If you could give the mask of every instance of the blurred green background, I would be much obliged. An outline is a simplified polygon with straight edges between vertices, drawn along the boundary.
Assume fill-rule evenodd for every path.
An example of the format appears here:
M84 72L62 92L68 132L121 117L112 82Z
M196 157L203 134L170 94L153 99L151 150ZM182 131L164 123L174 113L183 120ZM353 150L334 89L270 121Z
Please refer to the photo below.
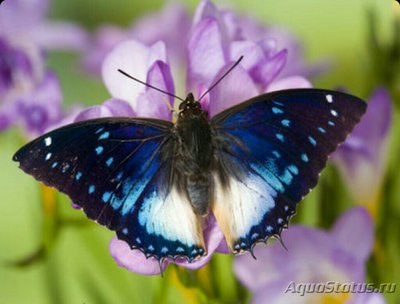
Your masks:
M174 275L168 270L165 278L140 276L118 267L108 253L108 243L113 233L86 220L80 211L73 210L64 196L56 196L57 208L43 213L43 207L39 204L41 192L38 183L18 169L16 163L11 162L12 155L22 143L16 140L17 130L0 135L0 187L1 201L0 224L0 303L178 303L191 300L189 296L182 293ZM368 65L369 48L367 38L369 25L368 12L374 11L378 21L379 36L383 43L391 40L394 2L381 0L270 0L235 1L214 2L218 5L229 5L239 13L247 14L267 24L281 25L291 30L303 44L308 63L312 63L322 59L329 59L334 63L331 71L314 82L316 87L333 88L343 86L356 95L366 98L373 89L369 81L372 71ZM129 25L138 17L159 9L165 4L161 1L97 0L54 0L49 18L74 21L91 30L104 23L109 23L124 26ZM76 55L64 53L51 53L48 62L61 79L66 106L78 102L85 104L98 104L107 98L108 94L100 81L92 76L82 74ZM230 268L231 256L214 256L213 264L217 269L214 291L224 295L225 301L234 302L240 292L244 292L236 283ZM41 261L32 265L12 267L8 264L36 253L39 257L42 238L50 242L51 253ZM317 207L316 193L299 207L305 209L297 220L309 224L317 223L317 213L312 209ZM60 214L71 223L67 228L59 231L53 219L54 212ZM190 0L184 3L191 12L198 2ZM190 284L190 276L185 278ZM52 234L58 235L53 239Z

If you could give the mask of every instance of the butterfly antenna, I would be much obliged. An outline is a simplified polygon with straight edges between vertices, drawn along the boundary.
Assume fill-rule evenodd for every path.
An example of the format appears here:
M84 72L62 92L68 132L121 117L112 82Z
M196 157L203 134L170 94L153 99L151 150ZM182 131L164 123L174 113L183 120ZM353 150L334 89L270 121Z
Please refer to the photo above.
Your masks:
M244 56L242 55L225 73L213 84L209 88L206 92L202 94L200 98L197 100L199 101L206 95L215 87L237 66L240 63Z
M183 101L185 100L173 94L158 88L151 85L132 76L124 71L120 69L118 69L118 73L119 72L125 76L133 80L142 84L155 90L165 94L169 96L173 97L179 100Z

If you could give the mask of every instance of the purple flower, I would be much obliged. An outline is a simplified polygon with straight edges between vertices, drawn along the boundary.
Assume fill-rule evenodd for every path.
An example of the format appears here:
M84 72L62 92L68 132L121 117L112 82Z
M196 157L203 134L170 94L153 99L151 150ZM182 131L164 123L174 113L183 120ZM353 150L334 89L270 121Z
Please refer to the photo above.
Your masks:
M104 26L99 29L94 37L90 47L86 51L84 59L84 63L88 70L95 73L100 73L102 63L107 54L111 51L113 47L123 41L133 39L148 45L151 45L158 41L162 40L166 44L170 58L174 64L181 62L185 54L186 40L189 33L190 23L188 14L183 6L176 4L169 4L159 12L148 15L138 20L129 27L125 29L110 25Z
M28 132L35 135L44 133L44 132L62 119L63 115L61 108L62 100L62 93L56 76L51 72L47 72L40 84L32 91L20 95L16 103L17 111L17 115Z
M233 70L223 82L210 93L209 112L211 116L239 102L262 93L279 89L299 87L311 87L309 81L298 75L289 76L278 80L278 76L284 68L289 50L277 48L273 38L269 37L263 37L255 41L248 39L242 35L236 35L232 32L240 32L239 25L236 25L236 30L232 31L233 15L227 18L228 14L218 10L210 1L204 0L200 4L196 11L190 36L188 41L187 90L197 90L197 96L201 95L201 89L207 88L213 83L242 55L244 56L240 66Z
M80 50L86 43L86 33L75 25L63 22L50 22L45 19L49 4L47 0L15 0L2 3L0 11L0 131L7 129L13 124L23 124L29 136L40 134L52 126L59 124L63 116L61 109L62 96L57 77L45 67L44 59L44 51L55 49L65 49Z
M174 94L174 86L169 66L166 62L166 48L164 42L158 42L149 47L141 43L132 40L123 42L113 49L103 62L102 72L104 83L111 94L113 98L128 102L137 116L146 117L156 117L167 120L171 120L171 112L167 104L173 105L173 98L162 93L158 92L143 85L135 82L118 72L118 68L135 77L161 89Z
M87 37L86 32L79 27L71 23L63 22L55 22L46 20L46 16L49 6L49 0L14 0L3 2L0 11L0 37L4 37L13 45L24 49L28 52L33 49L37 48L46 50L61 49L82 50L85 46L87 42Z
M232 40L239 40L248 39L254 41L259 41L269 37L268 43L270 48L275 49L287 49L288 51L286 63L282 70L278 76L278 79L293 75L302 75L311 78L321 74L330 67L330 63L326 60L321 61L309 66L304 62L303 48L299 40L287 29L280 26L268 25L262 24L249 17L235 14L235 13L229 10L221 11L228 34Z
M112 98L101 105L88 108L76 116L75 121L104 116L132 116L151 117L172 120L171 109L175 102L171 97L135 82L119 72L118 69L167 92L175 95L175 87L182 88L186 87L186 92L194 90L198 97L207 90L241 55L245 56L242 62L223 81L201 100L203 107L212 115L239 102L264 92L279 89L311 86L310 82L302 76L295 75L276 80L285 65L288 50L272 48L268 38L257 41L245 40L234 40L226 34L227 28L220 12L210 1L203 1L197 9L186 45L184 58L188 58L187 71L187 83L183 84L177 76L174 83L169 62L169 47L163 40L147 45L136 40L129 40L119 43L105 58L101 69L103 80ZM110 244L110 252L118 264L132 271L144 274L158 274L171 262L192 269L196 269L205 265L215 251L226 253L226 245L223 235L215 221L214 216L210 213L203 231L208 255L193 263L189 263L185 260L166 260L160 265L156 258L146 259L145 255L138 250L131 250L128 244L114 237Z
M253 294L253 303L326 303L330 300L334 302L359 303L385 303L380 294L350 293L336 285L335 292L323 292L303 293L304 284L312 284L321 283L333 286L340 283L365 283L365 263L371 253L374 235L372 219L364 208L356 207L347 212L338 219L331 231L326 231L297 225L283 232L282 237L287 248L287 252L278 241L268 246L257 246L255 250L256 261L248 253L238 257L234 263L234 270L238 278Z
M44 70L43 66L35 65L31 57L23 50L12 46L5 40L0 37L0 131L7 129L13 124L23 124L28 132L28 134L35 135L39 134L43 132L54 123L61 119L61 103L62 99L61 92L58 81L54 74Z
M351 134L333 155L333 161L337 164L343 178L349 190L358 204L365 206L375 215L377 204L379 200L386 166L386 157L388 146L388 139L392 123L392 109L390 96L386 90L378 87L372 95L368 104L367 112Z

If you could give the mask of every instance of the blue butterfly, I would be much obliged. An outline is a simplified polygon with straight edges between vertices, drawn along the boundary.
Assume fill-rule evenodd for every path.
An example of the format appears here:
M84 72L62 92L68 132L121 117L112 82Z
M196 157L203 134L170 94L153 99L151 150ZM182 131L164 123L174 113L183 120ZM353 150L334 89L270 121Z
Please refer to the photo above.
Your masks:
M88 217L116 232L118 237L145 254L159 259L183 257L191 262L205 255L207 250L203 238L201 219L212 210L233 254L251 250L256 243L265 241L271 236L279 236L296 210L296 205L317 183L319 174L324 167L328 157L346 137L360 119L366 109L366 104L356 97L340 92L316 89L293 89L265 94L246 101L219 113L210 119L191 93L180 105L176 124L163 120L143 118L102 118L71 124L45 134L22 147L13 157L24 171L38 180L67 194L75 204L80 205Z

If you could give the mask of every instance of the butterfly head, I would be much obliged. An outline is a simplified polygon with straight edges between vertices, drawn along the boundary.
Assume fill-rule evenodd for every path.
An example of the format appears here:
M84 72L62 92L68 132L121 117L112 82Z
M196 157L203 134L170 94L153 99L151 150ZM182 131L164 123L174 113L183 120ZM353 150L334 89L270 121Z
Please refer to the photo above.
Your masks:
M202 110L200 102L195 100L193 94L189 93L186 98L179 106L179 118L193 118L198 117L204 115L205 111Z

